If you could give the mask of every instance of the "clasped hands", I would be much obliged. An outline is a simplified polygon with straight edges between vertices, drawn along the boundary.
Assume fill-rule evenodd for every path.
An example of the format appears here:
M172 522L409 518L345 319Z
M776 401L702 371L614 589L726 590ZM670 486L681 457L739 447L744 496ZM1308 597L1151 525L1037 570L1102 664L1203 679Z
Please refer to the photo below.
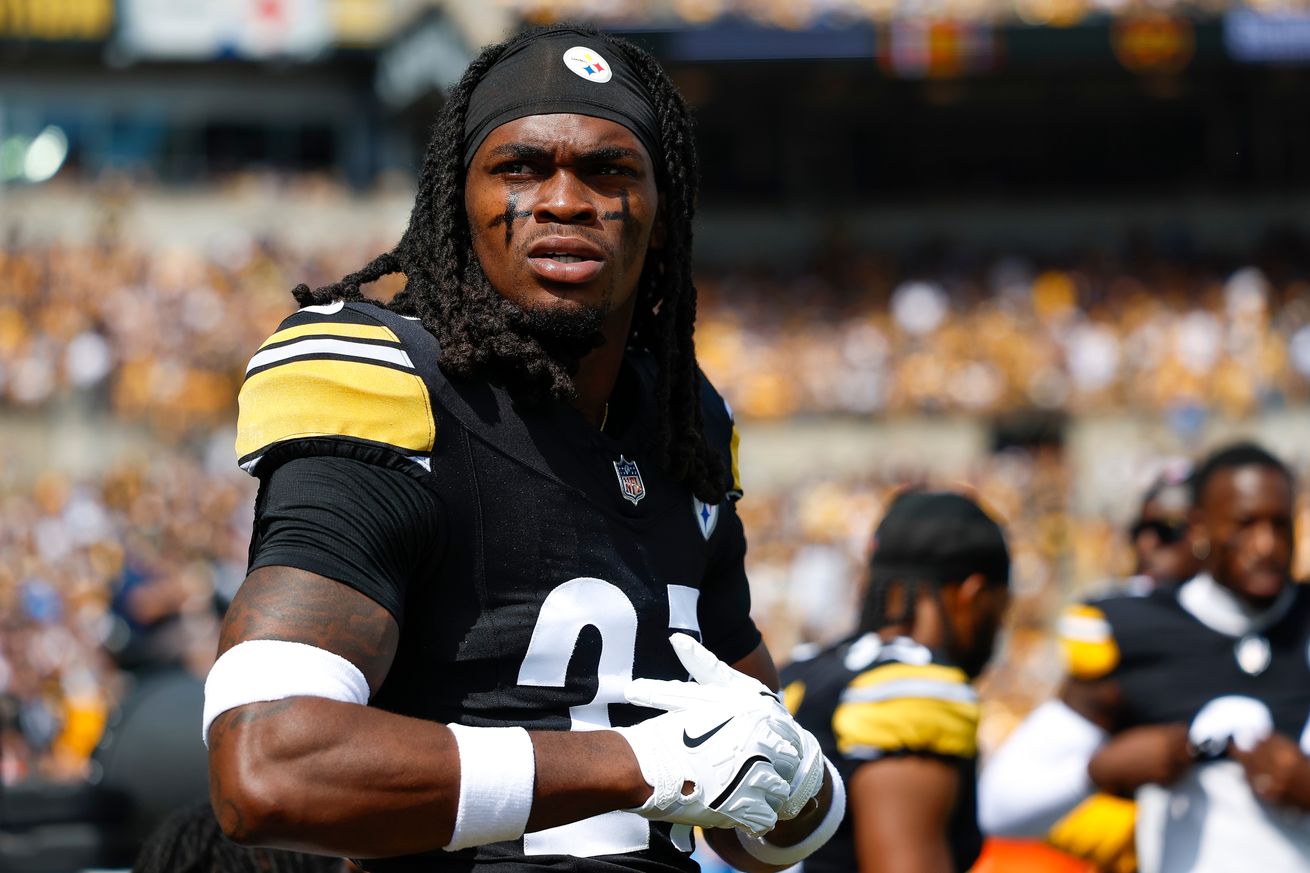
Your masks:
M794 819L819 792L825 772L824 758L813 735L796 723L775 694L758 681L731 668L686 634L673 634L669 640L693 681L635 679L625 688L625 698L634 705L664 710L663 714L630 727L616 729L631 745L644 778L654 789L648 801L632 811L649 819L715 828L739 828L757 836L771 830L779 820Z
M1167 786L1174 784L1193 763L1225 757L1240 763L1254 794L1267 803L1310 810L1310 763L1297 742L1275 731L1269 710L1259 701L1238 697L1223 697L1206 704L1190 722L1137 726L1118 733L1098 750L1089 763L1088 774L1099 788L1128 797L1143 784L1152 783Z

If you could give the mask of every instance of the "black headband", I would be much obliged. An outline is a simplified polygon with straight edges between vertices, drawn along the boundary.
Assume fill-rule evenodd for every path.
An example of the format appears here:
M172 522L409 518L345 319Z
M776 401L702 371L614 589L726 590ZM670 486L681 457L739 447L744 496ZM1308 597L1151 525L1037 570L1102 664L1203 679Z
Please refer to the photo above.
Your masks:
M616 122L630 129L646 148L655 167L662 165L658 117L651 97L621 55L601 39L570 28L559 28L546 31L517 45L501 56L480 80L470 97L464 128L464 163L467 168L479 146L494 129L508 122L531 115L568 113L597 117Z

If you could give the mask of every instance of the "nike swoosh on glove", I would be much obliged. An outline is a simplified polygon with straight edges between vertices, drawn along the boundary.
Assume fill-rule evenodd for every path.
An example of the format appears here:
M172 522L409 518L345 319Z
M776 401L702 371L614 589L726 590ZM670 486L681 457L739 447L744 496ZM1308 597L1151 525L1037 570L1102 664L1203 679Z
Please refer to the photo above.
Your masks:
M616 728L632 748L644 777L654 790L644 805L632 811L649 819L718 828L738 827L758 836L776 825L777 809L789 798L789 784L779 771L793 776L799 762L799 749L773 729L777 714L768 700L753 692L747 695L723 694L723 690L686 682L639 679L630 683L624 696L635 705L667 710L664 714L630 727Z
M794 773L778 773L789 781L788 798L777 811L778 820L789 820L796 817L821 789L826 771L825 759L818 742L812 733L800 726L772 692L757 680L733 669L689 635L679 633L670 636L670 642L683 665L699 686L721 688L726 692L767 696L776 705L774 729L800 750L800 762Z

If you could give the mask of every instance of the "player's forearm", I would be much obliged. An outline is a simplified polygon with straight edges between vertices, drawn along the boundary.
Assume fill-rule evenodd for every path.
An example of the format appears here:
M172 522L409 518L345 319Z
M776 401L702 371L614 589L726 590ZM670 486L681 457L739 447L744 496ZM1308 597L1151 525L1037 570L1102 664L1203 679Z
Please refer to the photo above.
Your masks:
M528 821L528 831L537 831L618 809L631 809L642 805L651 794L651 786L646 783L630 745L618 734L612 731L566 732L531 732L536 758L536 781L532 811Z
M834 794L831 774L828 773L811 809L805 811L792 820L780 822L763 838L770 843L782 847L791 847L805 840L818 828L831 808ZM790 865L771 865L752 856L743 848L735 830L714 829L705 831L705 837L717 854L734 867L748 873L767 873L787 869Z
M298 697L275 702L250 704L223 714L213 724L209 734L211 799L223 831L239 843L362 857L418 852L439 848L450 841L458 803L459 761L455 738L445 727L352 704L312 697Z
M460 755L453 733L446 726L366 707L318 698L304 697L234 709L215 722L210 732L211 796L223 830L237 842L357 857L373 857L431 851L450 844L459 803ZM625 741L609 731L592 734L543 732L531 734L536 762L530 831L642 803L649 791L636 767Z
M1132 797L1138 789L1147 784L1172 785L1195 761L1195 751L1189 741L1188 725L1181 723L1134 727L1120 732L1100 747L1090 759L1087 768L1088 777L1103 791L1123 797Z
M953 873L956 869L949 845L941 835L923 839L908 835L902 839L873 852L861 852L859 859L859 873Z
M1302 811L1310 811L1310 762L1305 762L1293 777L1287 805Z

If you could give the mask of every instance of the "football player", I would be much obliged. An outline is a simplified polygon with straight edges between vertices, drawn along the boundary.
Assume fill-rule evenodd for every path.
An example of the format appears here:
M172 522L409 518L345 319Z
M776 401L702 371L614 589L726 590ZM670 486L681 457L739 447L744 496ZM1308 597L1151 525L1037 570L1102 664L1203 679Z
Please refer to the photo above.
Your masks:
M1158 589L1147 596L1116 596L1074 609L1061 624L1071 674L1058 699L1037 708L997 753L983 774L980 791L982 819L990 831L1039 836L1095 789L1138 800L1136 835L1139 867L1148 873L1248 870L1310 871L1310 762L1304 755L1310 739L1310 596L1291 580L1294 490L1291 472L1277 459L1255 444L1243 443L1220 449L1201 462L1190 481L1189 541L1202 569L1182 585Z
M948 873L970 869L983 843L975 816L975 768L978 701L970 682L988 663L1008 599L1009 555L1001 528L974 502L956 493L912 492L897 497L876 531L868 587L858 630L852 637L783 670L784 698L801 724L812 731L847 783L849 813L833 839L805 862L806 873Z
M1190 465L1184 462L1171 462L1155 479L1144 493L1137 517L1127 532L1135 557L1134 574L1115 591L1102 593L1102 597L1112 594L1147 594L1159 587L1185 581L1200 570L1200 565L1186 536L1190 498L1187 487ZM1134 838L1136 809L1132 800L1098 792L1054 825L1045 837L1050 844L1072 855L1092 862L1105 873L1133 873L1137 868ZM1068 609L1064 622L1069 631L1063 642L1066 648L1077 648L1078 629L1084 625L1083 605Z
M1126 581L1126 593L1146 593L1157 587L1185 581L1193 576L1200 568L1187 537L1187 515L1191 505L1186 483L1192 469L1184 461L1169 464L1144 493L1137 518L1128 531L1135 558L1134 575Z
M241 465L260 479L249 574L226 615L219 659L207 679L205 714L213 803L225 832L240 842L350 856L368 870L693 871L691 826L705 827L715 849L746 870L771 871L793 865L826 839L843 815L842 787L810 734L799 728L774 695L778 676L750 616L731 412L697 368L692 340L695 301L690 259L697 165L686 106L654 59L631 44L582 28L537 29L483 51L452 91L434 129L408 229L396 247L331 287L294 291L301 306L252 357L241 393L237 449ZM363 299L360 286L397 271L408 283L386 307Z

